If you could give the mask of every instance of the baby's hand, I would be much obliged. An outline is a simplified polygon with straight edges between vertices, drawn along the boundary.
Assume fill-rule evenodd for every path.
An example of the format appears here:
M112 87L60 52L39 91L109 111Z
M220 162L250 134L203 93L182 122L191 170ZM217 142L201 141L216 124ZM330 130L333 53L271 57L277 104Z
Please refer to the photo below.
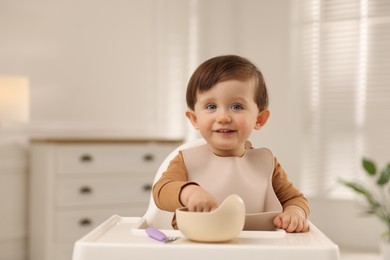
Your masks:
M217 208L217 203L214 197L209 193L197 185L188 185L183 188L180 195L180 199L183 204L183 205L187 207L189 211L204 212L208 212L216 208Z
M299 207L294 205L293 205L286 207L282 213L275 218L273 222L277 228L279 228L283 229L287 232L307 232L309 229L308 223L306 219L306 215L302 208Z

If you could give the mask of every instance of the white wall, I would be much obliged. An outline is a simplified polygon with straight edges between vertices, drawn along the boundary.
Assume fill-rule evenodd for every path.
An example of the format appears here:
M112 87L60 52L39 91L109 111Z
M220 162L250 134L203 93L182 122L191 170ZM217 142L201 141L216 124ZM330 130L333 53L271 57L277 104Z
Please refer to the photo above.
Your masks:
M145 131L171 131L171 124L177 128L183 120L185 86L190 74L200 62L213 56L231 53L246 56L258 64L264 74L270 89L272 114L269 128L276 130L267 132L279 135L285 120L286 104L279 100L286 100L288 87L289 29L289 3L285 1L226 0L200 1L159 0L133 1L84 0L80 1L51 1L2 0L0 11L0 31L2 38L0 42L0 74L25 74L31 79L31 123L52 126L58 124L65 127L89 125L93 127L122 128L130 133ZM173 99L181 105L173 107L168 104ZM283 140L271 142L283 144ZM192 15L196 20L190 21ZM176 112L178 106L182 111ZM184 134L178 130L177 135Z
M385 229L384 224L380 223L378 219L373 217L372 215L369 217L363 213L362 201L358 202L351 200L339 199L311 198L310 202L311 206L311 214L310 219L332 240L344 248L365 251L375 251L379 250L379 243Z
M20 74L29 76L31 84L31 121L34 125L80 127L122 129L129 134L147 132L157 135L157 131L170 135L174 130L176 135L182 135L182 129L172 128L169 123L174 124L183 119L174 114L168 119L159 112L171 107L164 100L178 92L168 91L176 84L183 84L186 75L187 53L186 16L187 6L186 1L171 0L167 1L156 0L130 1L85 0L81 1L52 1L2 0L0 4L0 74ZM179 72L172 81L169 73L174 70ZM174 8L183 11L173 15ZM174 121L170 118L179 118Z
M253 135L255 145L271 147L285 165L289 165L292 174L298 171L295 158L290 157L294 150L293 140L286 130L294 136L294 124L290 124L291 104L286 101L291 93L289 78L289 54L290 6L289 1L223 0L194 0L182 1L178 0L112 1L105 0L57 1L2 0L0 11L0 32L2 36L0 43L0 74L20 74L29 76L31 83L31 126L35 131L47 133L72 131L79 129L100 132L119 131L127 135L166 136L180 137L184 135L185 128L184 117L185 104L184 95L186 85L191 73L199 63L213 56L232 53L242 55L254 61L263 72L269 88L271 100L271 117L265 129Z

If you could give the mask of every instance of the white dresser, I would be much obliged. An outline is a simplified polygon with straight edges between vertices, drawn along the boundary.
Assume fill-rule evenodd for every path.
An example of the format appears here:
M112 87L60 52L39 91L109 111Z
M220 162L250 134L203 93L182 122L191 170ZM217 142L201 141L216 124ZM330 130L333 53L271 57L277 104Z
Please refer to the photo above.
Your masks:
M28 254L31 260L71 260L71 256L74 242L112 215L131 216L142 216L146 211L150 197L151 185L155 174L160 164L171 151L181 143L177 141L164 141L104 140L58 140L33 140L31 144L31 163L29 199L29 246Z

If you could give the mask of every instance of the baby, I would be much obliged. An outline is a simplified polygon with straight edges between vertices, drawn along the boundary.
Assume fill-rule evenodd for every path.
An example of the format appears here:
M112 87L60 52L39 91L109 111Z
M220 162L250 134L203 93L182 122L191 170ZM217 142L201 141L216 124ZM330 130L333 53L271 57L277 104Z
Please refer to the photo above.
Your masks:
M153 194L156 205L162 210L173 211L180 207L186 206L189 211L206 212L213 210L229 195L234 193L239 195L244 201L247 213L258 213L279 207L283 210L273 221L276 227L281 228L289 232L305 232L309 230L307 219L309 212L307 200L303 195L288 179L284 170L278 161L268 149L253 149L248 139L253 130L260 130L266 123L270 115L268 107L268 93L262 74L255 65L243 57L232 55L213 57L204 62L195 70L188 84L186 98L188 109L185 114L193 126L205 140L206 144L198 147L186 149L179 152L153 188ZM171 224L176 227L175 218ZM272 202L272 197L278 198Z

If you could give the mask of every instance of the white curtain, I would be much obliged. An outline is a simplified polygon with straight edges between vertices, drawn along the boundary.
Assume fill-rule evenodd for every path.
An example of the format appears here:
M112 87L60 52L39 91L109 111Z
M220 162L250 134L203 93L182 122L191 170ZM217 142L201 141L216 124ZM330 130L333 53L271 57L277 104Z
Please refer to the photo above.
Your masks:
M390 1L386 0L306 0L296 2L299 20L298 28L299 42L297 49L297 71L299 80L298 84L304 88L303 119L304 154L302 164L301 188L308 196L337 197L346 195L346 190L336 183L338 178L353 179L361 175L361 158L367 157L375 160L381 168L390 161Z

